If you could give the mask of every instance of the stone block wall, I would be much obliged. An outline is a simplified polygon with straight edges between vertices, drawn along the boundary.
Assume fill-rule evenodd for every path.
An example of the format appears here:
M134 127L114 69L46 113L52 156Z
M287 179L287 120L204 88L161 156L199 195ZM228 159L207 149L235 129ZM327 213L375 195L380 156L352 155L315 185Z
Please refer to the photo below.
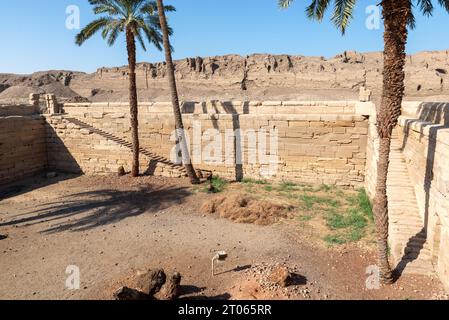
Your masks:
M2 105L0 108L0 185L2 185L13 182L40 172L46 168L46 151L45 128L45 121L41 116L35 113L36 111L35 107L30 105Z
M274 169L267 178L307 183L337 185L353 187L365 187L372 198L376 181L376 167L378 156L375 105L370 102L331 102L275 101L227 102L211 101L207 102L186 102L182 104L183 117L195 167L231 179L246 177L255 179L266 178L267 169ZM131 133L128 103L84 103L47 106L48 115L39 115L36 96L30 105L0 106L0 186L44 170L92 174L115 173L120 166L131 169ZM414 186L423 221L428 231L428 241L432 251L433 261L443 282L449 287L449 174L447 163L449 156L449 104L438 103L405 102L397 131L403 143L403 152ZM185 175L182 166L173 163L176 159L174 124L171 103L140 103L139 108L139 131L141 146L141 172L172 177ZM266 145L264 152L259 152L261 145ZM236 160L241 157L241 164Z
M449 150L449 104L441 103L417 103L404 104L403 113L399 123L399 132L403 147L403 152L409 169L410 177L413 182L422 219L427 230L427 237L432 252L433 262L444 284L449 288L449 172L448 168Z
M320 183L359 187L364 185L369 122L366 114L370 113L371 103L341 102L284 102L278 101L256 102L235 102L187 102L182 105L183 116L192 151L192 160L197 167L231 179L241 177L262 178L268 167L273 168L275 173L271 178L313 183ZM47 134L50 168L100 174L114 172L122 165L129 170L131 157L129 106L125 103L65 104L61 115L47 116L48 123ZM174 124L171 103L140 103L139 108L139 124L142 160L141 171L178 177L180 168L169 163L175 159ZM257 133L257 143L251 145L248 139L253 131ZM265 140L267 153L258 155L259 146ZM276 142L270 141L270 132L276 133ZM242 165L236 164L236 157L243 157ZM236 131L242 133L236 137L228 134ZM259 161L248 161L255 156ZM270 150L272 142L275 149ZM264 156L266 161L260 161ZM213 142L220 141L218 145Z

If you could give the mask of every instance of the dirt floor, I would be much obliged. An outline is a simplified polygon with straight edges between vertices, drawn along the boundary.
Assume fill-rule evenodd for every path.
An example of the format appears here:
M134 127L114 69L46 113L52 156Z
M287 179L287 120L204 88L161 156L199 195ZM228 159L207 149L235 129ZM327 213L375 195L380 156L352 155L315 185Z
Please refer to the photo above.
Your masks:
M167 273L178 271L182 274L182 298L189 299L433 299L447 299L437 277L402 275L394 285L376 290L366 290L366 267L375 264L375 250L369 239L369 225L366 226L368 236L363 240L331 245L311 230L322 230L318 228L305 227L304 223L314 224L302 207L295 208L287 207L289 214L266 226L238 223L215 214L202 213L201 207L218 196L201 191L201 187L191 187L186 180L151 177L132 178L111 176L104 177L72 176L61 175L51 178L39 177L18 183L0 191L0 245L0 299L111 299L114 291L124 285L133 286L137 271L163 267ZM287 288L281 288L267 283L266 276L270 269L279 264L287 266L294 274L293 284ZM69 290L64 287L67 279L66 268L72 264L80 268L81 286L79 290ZM270 188L256 183L230 186L219 194L222 198L238 190L252 191L256 186L270 193ZM228 259L217 266L217 276L211 275L211 259L218 250L225 250L229 255Z

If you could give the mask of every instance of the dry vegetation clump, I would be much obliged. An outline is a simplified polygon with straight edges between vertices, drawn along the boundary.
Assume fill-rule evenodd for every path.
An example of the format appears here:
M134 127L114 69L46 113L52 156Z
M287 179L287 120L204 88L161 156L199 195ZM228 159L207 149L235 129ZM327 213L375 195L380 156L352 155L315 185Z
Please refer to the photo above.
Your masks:
M258 200L251 198L242 196L238 194L229 194L231 195L217 197L203 204L200 210L202 214L217 214L222 218L226 218L238 223L251 223L264 226L273 224L277 222L282 218L288 218L288 208L263 200Z
M225 180L215 176L211 184L215 193L219 193L222 195L202 204L201 213L206 214L216 214L223 218L243 223L252 223L260 225L269 225L277 222L282 218L296 218L302 229L306 229L323 240L329 245L341 245L349 243L356 243L362 240L365 245L373 243L374 223L371 205L365 190L361 189L356 190L349 188L325 185L314 185L300 184L288 181L278 182L246 178L240 183L229 183ZM196 190L210 193L208 190Z

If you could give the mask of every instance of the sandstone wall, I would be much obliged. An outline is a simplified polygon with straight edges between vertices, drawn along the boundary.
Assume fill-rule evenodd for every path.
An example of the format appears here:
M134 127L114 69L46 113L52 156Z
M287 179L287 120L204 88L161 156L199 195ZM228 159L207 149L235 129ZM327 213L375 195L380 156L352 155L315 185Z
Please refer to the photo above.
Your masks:
M415 189L422 218L427 229L429 244L432 250L433 262L443 282L449 289L449 172L448 168L449 150L449 104L439 103L409 103L404 106L399 128L400 136L403 142L403 151Z
M229 102L206 102L200 103L188 102L183 104L183 115L192 151L192 160L197 167L231 179L242 177L262 178L269 168L274 168L275 173L270 178L313 183L334 184L357 187L364 186L368 129L369 124L366 116L373 104L350 102L236 102ZM77 171L100 174L114 172L122 165L129 170L131 157L130 142L129 106L125 103L101 103L87 104L65 104L62 115L49 116L47 133L50 167L56 170ZM142 160L141 171L172 176L183 174L179 167L169 164L177 159L174 155L174 126L171 103L142 103L139 107L139 122ZM248 139L253 131L257 134L257 144L251 145ZM266 137L266 154L257 153ZM270 132L276 132L277 141L270 140ZM242 165L236 164L238 156L243 156ZM270 146L275 147L277 142L278 158ZM240 136L228 135L234 132L241 132ZM217 147L211 142L221 140ZM198 140L198 131L203 138Z
M29 105L15 105L17 106L7 105L0 107L0 185L6 184L32 175L45 169L46 165L46 155L45 124L44 120L40 115L36 114L36 107Z

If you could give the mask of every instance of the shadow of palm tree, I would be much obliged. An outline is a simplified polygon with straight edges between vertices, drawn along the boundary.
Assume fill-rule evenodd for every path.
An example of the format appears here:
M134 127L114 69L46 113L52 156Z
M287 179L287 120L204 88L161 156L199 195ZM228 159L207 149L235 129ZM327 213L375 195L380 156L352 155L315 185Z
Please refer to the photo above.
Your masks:
M412 263L413 261L417 260L421 252L422 251L427 240L427 234L425 229L423 228L421 231L409 239L404 250L404 254L399 262L396 266L393 272L394 276L394 280L397 281L402 275L408 264Z
M42 233L56 233L66 231L76 232L83 231L115 223L127 218L157 212L168 208L176 204L180 204L191 194L188 188L182 187L153 189L148 186L142 186L137 190L126 191L110 190L101 190L74 194L67 197L61 198L54 202L46 204L30 212L16 216L14 220L0 224L0 226L34 225L46 223L51 223L50 227L42 231Z
M74 179L80 176L80 174L58 174L55 178L50 178L46 177L46 172L40 173L28 178L9 184L0 187L0 201L8 199L8 198L18 196L32 191L41 188L63 181L68 180Z

